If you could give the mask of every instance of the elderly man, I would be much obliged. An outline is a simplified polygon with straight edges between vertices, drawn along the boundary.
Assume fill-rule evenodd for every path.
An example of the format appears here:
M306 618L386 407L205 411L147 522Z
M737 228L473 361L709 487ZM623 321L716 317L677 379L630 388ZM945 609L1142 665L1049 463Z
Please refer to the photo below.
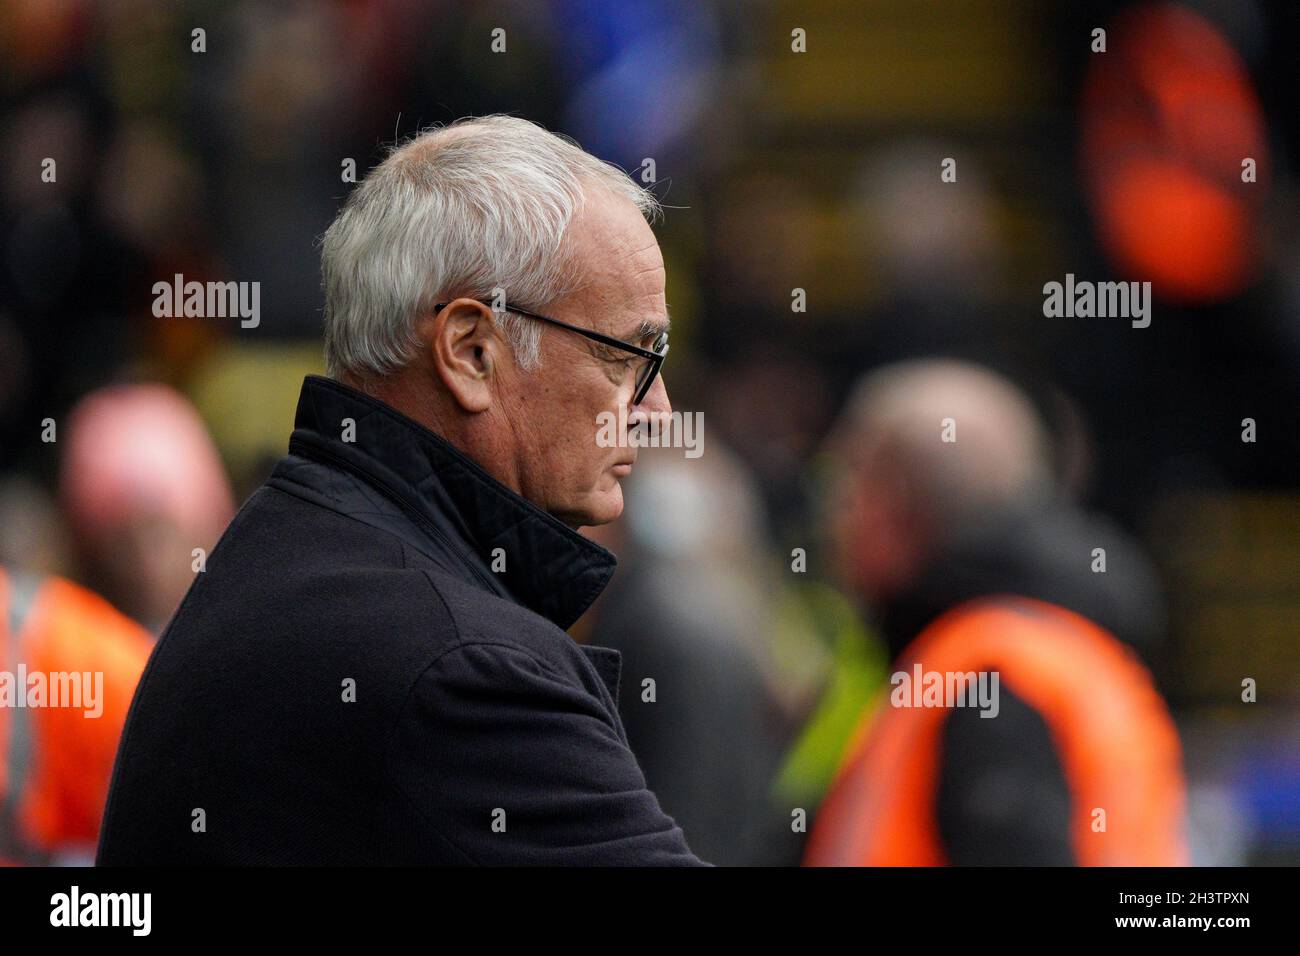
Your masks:
M627 405L629 428L671 411L659 370L668 349L664 267L648 221L658 210L653 197L618 171L529 122L490 116L427 133L396 150L355 190L322 241L329 377L305 380L288 455L232 522L162 638L137 692L117 761L98 857L100 864L700 864L647 787L617 715L620 654L607 648L579 646L565 633L610 580L616 560L576 529L615 520L624 506L620 484L637 455L628 442L597 442L598 417Z

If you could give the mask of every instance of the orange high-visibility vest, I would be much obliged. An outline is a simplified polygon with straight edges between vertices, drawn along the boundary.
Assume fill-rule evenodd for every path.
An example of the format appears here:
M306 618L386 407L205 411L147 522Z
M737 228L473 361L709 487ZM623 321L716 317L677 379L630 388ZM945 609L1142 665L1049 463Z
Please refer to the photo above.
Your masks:
M910 672L918 662L926 673L999 672L999 682L1043 716L1058 752L1071 794L1070 841L1080 865L1162 866L1188 864L1184 833L1185 791L1180 745L1174 724L1145 667L1129 649L1091 621L1054 605L1014 596L973 601L945 614L919 635L901 656L898 669ZM816 820L805 857L804 865L903 866L947 865L935 814L942 733L949 710L945 707L894 707L885 699L858 749L847 757Z
M85 859L93 856L119 738L134 691L154 643L150 634L94 593L57 577L33 578L0 570L0 671L6 671L9 695L26 693L27 688L14 686L20 663L28 675L76 673L102 674L102 685L94 708L100 716L87 716L89 699L83 698L81 707L0 706L0 861L11 864L44 862L73 851Z

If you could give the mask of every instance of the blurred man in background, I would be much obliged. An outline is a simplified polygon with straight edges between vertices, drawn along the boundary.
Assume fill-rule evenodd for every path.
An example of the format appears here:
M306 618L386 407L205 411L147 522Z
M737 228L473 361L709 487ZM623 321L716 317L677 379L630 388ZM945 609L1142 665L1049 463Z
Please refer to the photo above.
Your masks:
M73 410L68 420L60 482L64 510L76 542L83 578L127 614L158 635L172 615L234 512L232 492L217 450L202 420L187 399L165 385L149 383L110 386L87 395Z
M772 790L782 752L794 730L786 697L796 677L777 662L782 597L788 589L775 563L752 479L731 452L714 440L699 461L689 461L676 449L643 449L638 462L650 465L629 484L627 517L587 533L619 554L619 574L584 619L586 639L622 653L624 689L618 705L630 743L656 797L680 825L698 854L718 865L771 865L795 861L788 812L777 809Z
M911 693L882 703L848 757L817 819L805 861L812 865L1066 864L1169 865L1185 863L1183 778L1176 730L1143 664L1115 635L1148 644L1160 631L1159 597L1148 565L1122 534L1061 502L1054 491L1044 429L1028 399L1002 378L978 366L948 361L914 361L878 370L860 384L831 443L841 471L831 503L832 532L841 569L852 588L877 611L899 675L995 673L1001 679L995 708L912 706Z
M36 534L57 536L54 519L28 530L24 540L4 542L10 564L0 567L0 672L28 677L12 681L11 694L0 688L0 792L0 860L12 863L88 863L92 860L118 742L132 696L157 634L173 613L234 509L226 475L205 426L188 401L166 385L142 383L113 385L90 393L73 409L64 428L60 466L61 502L82 579L93 583L104 596L47 571ZM52 674L103 682L93 717L82 708L58 705L49 693L33 696L34 682ZM8 533L22 523L12 509L23 507L31 519L34 505L8 486L0 500L0 515Z

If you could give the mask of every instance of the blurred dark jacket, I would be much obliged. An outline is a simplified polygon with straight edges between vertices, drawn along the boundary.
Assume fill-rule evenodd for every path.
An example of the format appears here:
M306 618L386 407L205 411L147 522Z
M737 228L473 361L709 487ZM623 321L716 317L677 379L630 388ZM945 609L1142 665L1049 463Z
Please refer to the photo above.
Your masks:
M881 620L883 635L894 657L930 622L958 603L995 593L1009 593L1054 603L1093 621L1142 654L1147 656L1164 634L1165 610L1158 579L1148 559L1129 535L1107 518L1082 512L1065 502L1029 502L992 513L957 536L927 564L908 591L890 600ZM1106 557L1106 572L1093 572L1092 550L1103 547Z
M619 705L632 749L665 810L679 822L695 850L717 865L792 865L797 862L799 845L791 832L789 808L777 808L771 791L790 734L748 639L753 622L728 599L724 581L704 568L660 560L641 549L600 603L592 639L622 651L626 688Z
M334 381L312 376L304 384L288 455L236 516L157 646L132 704L114 774L97 861L101 864L700 864L647 787L616 711L620 657L612 648L580 647L564 632L608 583L616 562L611 554L504 487L445 441L381 403ZM507 563L499 574L490 568L498 555ZM341 440L351 421L354 441Z

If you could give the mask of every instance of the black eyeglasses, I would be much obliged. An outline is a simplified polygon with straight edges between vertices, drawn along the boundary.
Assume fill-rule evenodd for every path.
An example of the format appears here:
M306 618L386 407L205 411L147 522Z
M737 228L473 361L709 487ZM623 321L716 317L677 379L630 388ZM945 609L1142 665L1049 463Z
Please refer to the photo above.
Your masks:
M650 350L592 330L573 325L559 320L515 307L510 307L500 311L510 312L548 323L577 333L589 339L632 354L646 360L637 373L632 405L637 405L642 402L659 374L669 349L667 330L657 336ZM439 312L450 303L445 302L433 305L434 311ZM491 308L493 303L475 300Z

